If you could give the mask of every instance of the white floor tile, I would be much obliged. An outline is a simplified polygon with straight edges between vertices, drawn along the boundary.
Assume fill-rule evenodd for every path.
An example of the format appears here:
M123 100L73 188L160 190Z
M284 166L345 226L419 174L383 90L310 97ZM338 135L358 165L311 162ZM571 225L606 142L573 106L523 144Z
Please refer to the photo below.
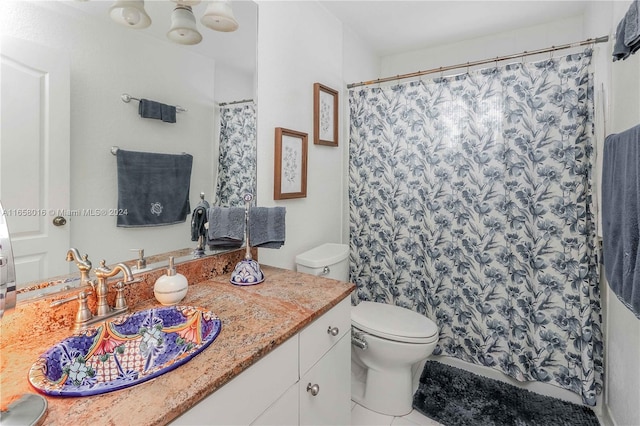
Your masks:
M410 421L405 417L395 417L392 422L392 426L417 426L419 425Z
M401 417L404 419L414 424L422 426L442 426L441 424L434 420L424 415L416 410L412 410L408 415Z
M353 408L351 412L351 426L390 426L395 418L392 416L388 416L377 413L367 409L357 404Z

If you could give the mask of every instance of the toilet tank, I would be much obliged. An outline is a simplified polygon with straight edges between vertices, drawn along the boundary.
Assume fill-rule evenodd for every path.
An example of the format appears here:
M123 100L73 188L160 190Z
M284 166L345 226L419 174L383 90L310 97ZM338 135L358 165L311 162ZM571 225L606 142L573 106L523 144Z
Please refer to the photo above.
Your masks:
M349 280L349 267L348 263L349 247L343 244L330 243L326 243L296 256L297 271L314 275L326 277L348 282Z

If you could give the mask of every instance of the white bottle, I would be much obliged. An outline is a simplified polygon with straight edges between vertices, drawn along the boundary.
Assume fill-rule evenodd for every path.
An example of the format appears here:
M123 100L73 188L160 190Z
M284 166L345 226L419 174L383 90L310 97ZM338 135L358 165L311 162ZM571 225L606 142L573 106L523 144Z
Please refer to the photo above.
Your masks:
M188 283L185 276L176 272L174 265L174 258L172 255L169 259L169 266L167 270L167 274L162 276L157 279L154 285L154 294L156 299L163 305L167 306L177 304L186 296L188 289Z

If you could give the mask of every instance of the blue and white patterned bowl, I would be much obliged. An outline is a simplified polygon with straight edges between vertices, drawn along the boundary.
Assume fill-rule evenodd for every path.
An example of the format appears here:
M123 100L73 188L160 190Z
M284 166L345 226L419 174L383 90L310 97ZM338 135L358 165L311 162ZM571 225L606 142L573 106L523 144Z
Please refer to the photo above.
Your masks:
M29 371L29 382L40 392L48 395L73 397L94 395L122 389L144 382L174 369L187 362L213 342L221 331L221 321L213 312L193 306L173 306L154 308L123 315L106 321L88 329L78 332L56 344L41 355Z

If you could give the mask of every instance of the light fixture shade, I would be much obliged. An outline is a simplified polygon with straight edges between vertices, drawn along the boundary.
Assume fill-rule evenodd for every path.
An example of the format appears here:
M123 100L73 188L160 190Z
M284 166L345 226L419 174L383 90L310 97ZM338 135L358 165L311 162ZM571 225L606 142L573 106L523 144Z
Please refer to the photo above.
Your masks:
M109 10L110 18L116 22L129 28L138 29L146 28L151 24L151 20L144 8L144 0L117 0Z
M174 10L171 17L171 27L167 35L168 38L173 41L180 44L191 45L199 43L202 39L202 35L198 32L194 15L190 6L178 5Z
M190 6L192 7L200 3L202 1L200 0L170 0L180 5Z
M211 1L201 19L202 24L216 31L229 32L235 31L238 27L238 23L235 19L231 6L228 0Z

